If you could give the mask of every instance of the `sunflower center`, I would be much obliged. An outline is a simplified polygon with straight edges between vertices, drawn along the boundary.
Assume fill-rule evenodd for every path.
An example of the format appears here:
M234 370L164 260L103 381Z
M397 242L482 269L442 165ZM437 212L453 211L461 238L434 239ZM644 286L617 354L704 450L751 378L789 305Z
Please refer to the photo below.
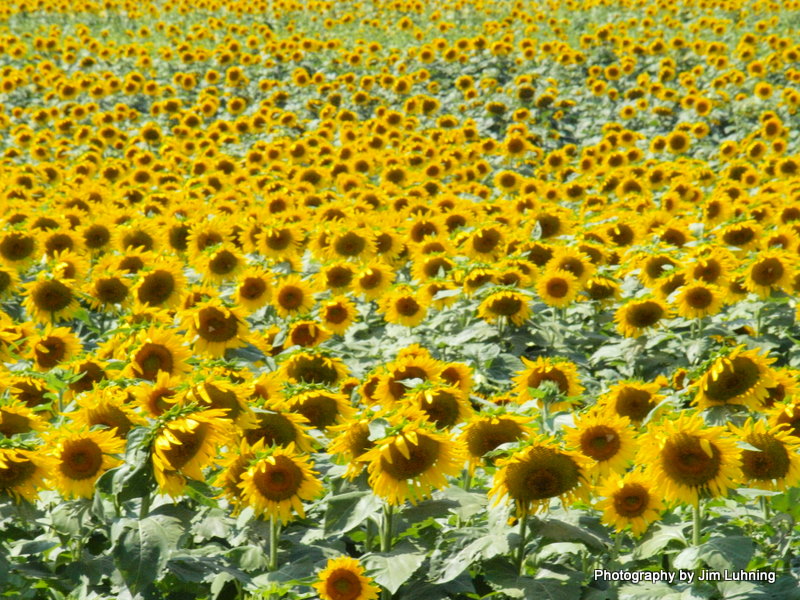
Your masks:
M39 342L36 346L35 351L36 361L41 368L50 369L63 360L66 354L66 345L64 341L57 337L51 336Z
M421 310L421 305L412 297L405 296L398 299L395 303L395 308L400 315L408 317L411 317L417 314Z
M132 274L138 273L144 266L144 261L138 256L127 256L120 261L118 265L119 269Z
M385 457L381 457L381 469L396 480L400 481L416 477L426 472L437 462L440 452L440 443L428 437L417 434L418 444L413 444L408 438L404 438L408 454L408 459L394 443L390 446L389 451L391 458L391 463Z
M269 249L277 251L286 249L292 243L292 237L290 233L287 229L282 229L280 230L271 232L265 235L265 242Z
M205 340L211 342L225 342L235 337L238 330L238 324L236 316L231 313L226 314L220 309L213 307L206 307L199 311L198 318L199 324L197 328L199 335Z
M94 289L98 299L107 304L116 304L120 303L127 297L128 291L127 287L117 277L111 277L98 280Z
M546 288L547 294L551 297L559 299L563 298L569 293L569 284L564 278L558 277L552 277L547 281Z
M283 456L275 456L273 465L263 460L252 477L253 483L260 494L270 501L278 502L289 499L296 495L303 481L303 474L301 470L290 458Z
M731 360L726 360L722 370L707 386L705 393L708 398L715 402L724 403L736 398L751 389L760 380L760 370L758 365L750 358L743 356L738 356Z
M580 443L583 454L599 462L608 460L615 456L619 451L621 445L618 433L610 427L603 425L599 425L588 428L581 436Z
M456 397L450 392L446 390L439 390L434 392L430 399L422 402L421 407L431 421L435 424L437 428L449 428L457 423L459 415L459 405Z
M650 327L659 321L664 313L663 308L657 303L653 301L645 301L640 304L632 306L626 313L626 320L632 326L638 328Z
M326 591L331 600L356 600L360 595L362 591L362 586L357 575L349 570L343 569L338 569L329 575L326 582Z
M627 518L633 518L641 516L646 510L649 504L650 497L648 492L641 484L633 483L628 483L621 489L615 493L613 498L615 511L621 516Z
M63 475L73 480L81 480L93 477L102 466L103 456L102 451L96 443L90 439L80 439L66 442L61 455L61 461L59 466Z
M211 272L217 275L227 275L235 269L238 263L237 257L231 252L227 250L218 251L209 264L209 268Z
M374 289L379 286L383 279L382 273L376 269L369 268L359 278L358 282L361 288L368 290Z
M347 309L340 305L335 305L326 307L325 314L325 320L336 325L340 324L346 321L349 315Z
M501 237L500 232L494 229L489 229L478 232L474 237L472 245L475 251L482 253L488 253L493 251L499 243Z
M307 397L297 404L294 408L307 419L312 426L318 429L323 429L333 424L339 414L339 408L337 404L336 399L325 395L320 394Z
M302 355L293 360L287 367L287 373L290 378L308 383L317 383L330 384L334 383L338 380L339 376L335 368L328 359L323 356L315 355Z
M388 384L390 393L395 399L399 399L406 393L407 389L400 381L408 379L420 379L424 381L428 379L428 373L422 368L411 365L411 366L404 367L394 373L390 379Z
M714 283L720 276L722 271L719 263L715 261L703 261L700 265L696 266L693 271L693 276L706 282L707 283Z
M579 484L580 476L579 468L570 457L551 448L541 447L533 447L520 461L509 464L506 476L506 482L509 495L520 504L526 505L531 502L539 501L559 496L571 490Z
M198 453L206 439L209 426L207 423L201 422L192 431L188 431L170 428L170 433L181 443L177 444L172 443L163 453L166 460L173 469L179 470L191 461Z
M752 280L757 284L763 286L767 286L774 285L783 277L785 270L781 262L778 258L771 257L760 261L752 268L751 275Z
M635 421L641 421L647 416L654 406L654 404L651 400L651 394L645 390L642 390L630 387L625 387L618 392L615 408L617 413L621 416L625 416Z
M289 285L290 286L284 286L280 291L278 295L278 301L281 307L287 310L297 309L302 304L304 295L302 290L298 287Z
M174 362L171 351L163 345L154 343L145 343L137 352L134 357L134 361L138 367L141 374L141 378L153 381L155 380L159 371L164 371L171 374L174 366Z
M266 290L266 284L261 278L246 278L238 290L241 297L247 300L256 300L263 296Z
M28 433L31 429L30 424L30 420L25 416L4 410L0 410L0 432L7 437L20 433ZM0 481L2 478L2 469L0 469Z
M358 256L365 248L367 243L366 240L354 232L348 232L348 233L338 238L334 244L335 253L339 256Z
M175 290L175 281L173 276L168 271L158 270L146 275L137 291L137 296L140 302L149 306L159 306L168 300Z
M244 435L248 443L252 445L256 443L260 440L264 440L264 445L269 446L276 445L285 446L296 440L297 434L295 427L289 419L282 415L275 413L260 413L258 416L258 426L253 429L245 430Z
M561 394L567 394L569 390L569 381L564 373L557 369L553 369L548 372L537 371L529 375L527 381L527 387L537 388L544 382L549 381L556 384Z
M69 287L57 280L43 282L35 287L32 295L35 306L40 310L54 313L64 309L72 302L72 292Z
M662 466L667 476L673 481L681 485L692 487L699 487L705 485L716 477L721 467L721 455L719 450L713 443L709 443L711 455L707 454L700 442L699 437L685 433L678 433L667 440L662 450Z
M790 467L790 458L784 445L773 436L766 434L754 434L747 439L748 443L761 451L743 450L742 455L742 469L746 478L754 480L776 480L784 478L788 474Z
M707 288L701 287L694 287L686 295L685 300L688 305L695 309L706 309L713 301L713 294Z
M6 259L12 261L18 261L26 258L33 253L35 245L34 238L31 236L18 233L12 233L5 236L0 245L0 254Z
M492 313L503 316L510 316L515 315L522 309L523 305L522 301L518 298L514 296L509 295L499 298L493 299L490 308Z
M331 268L326 271L326 282L328 287L335 288L339 288L349 286L353 277L353 273L349 268L342 266L337 266Z
M480 457L489 452L495 449L502 444L512 442L520 438L523 433L521 426L510 420L501 420L496 423L482 422L475 427L470 429L467 434L467 446L470 454L475 457Z
M14 460L5 460L6 467L0 467L0 490L10 490L29 480L36 470L35 464L30 459L24 459L20 461ZM17 457L21 456L17 453Z

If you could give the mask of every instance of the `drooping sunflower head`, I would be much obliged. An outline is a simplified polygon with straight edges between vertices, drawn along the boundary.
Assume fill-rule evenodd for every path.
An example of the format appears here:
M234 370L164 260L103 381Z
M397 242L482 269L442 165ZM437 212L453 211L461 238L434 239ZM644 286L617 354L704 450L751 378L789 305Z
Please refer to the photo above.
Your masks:
M659 382L624 381L614 385L598 399L598 407L612 414L628 418L633 423L641 423L656 407L663 398L658 392L661 387Z
M701 495L724 496L741 478L741 463L740 452L735 440L720 427L708 427L697 413L689 415L684 413L678 418L664 421L650 428L640 438L641 445L636 463L646 465L645 474L650 480L656 482L658 494L669 502L697 503Z
M336 423L353 416L354 410L350 405L348 398L342 394L321 388L302 392L291 397L287 403L290 410L303 416L313 427L322 430Z
M514 380L515 386L513 391L522 403L535 399L529 389L537 389L549 382L549 386L554 386L558 396L570 398L578 396L582 393L584 388L580 383L576 364L564 359L553 359L540 357L533 361L523 357L522 361L525 368L518 372ZM562 400L552 404L551 408L555 411L571 405L568 401Z
M751 417L740 429L730 424L729 427L739 440L756 449L743 449L741 453L743 478L749 487L773 490L784 490L788 487L796 486L800 480L800 441L780 425L771 426L762 420L754 421Z
M489 294L481 303L478 309L478 316L486 321L491 323L500 320L508 320L516 326L520 326L527 321L531 313L528 301L528 296L517 291L506 289L500 289Z
M366 576L362 565L355 558L343 557L329 559L325 567L317 576L317 582L312 585L317 591L321 600L376 600L380 592L380 588L372 582L371 578Z
M23 499L31 503L35 501L39 490L45 487L45 479L49 477L53 466L52 462L40 452L19 448L0 448L0 496L11 496L18 502Z
M739 346L729 353L716 359L696 384L698 391L693 401L702 409L714 406L737 404L757 408L769 395L768 388L776 383L769 365L776 359L758 355L758 350L744 350L744 346Z
M460 439L466 448L471 464L477 463L485 454L494 450L500 445L525 439L531 435L532 429L529 424L530 418L509 414L495 415L476 416L471 419L462 432Z
M668 317L668 307L661 301L652 297L652 299L631 300L620 306L615 315L618 329L623 336L630 337L637 337L641 335L648 329L655 326L663 319Z
M280 371L281 375L291 381L333 386L347 375L348 371L346 366L340 359L330 356L324 352L310 352L302 351L291 355L281 366Z
M552 499L559 498L565 506L586 495L586 481L584 471L584 459L580 454L560 448L554 440L539 436L507 458L497 462L500 468L495 474L493 484L489 494L496 504L506 497L513 501L518 515L524 515L541 510L547 510Z

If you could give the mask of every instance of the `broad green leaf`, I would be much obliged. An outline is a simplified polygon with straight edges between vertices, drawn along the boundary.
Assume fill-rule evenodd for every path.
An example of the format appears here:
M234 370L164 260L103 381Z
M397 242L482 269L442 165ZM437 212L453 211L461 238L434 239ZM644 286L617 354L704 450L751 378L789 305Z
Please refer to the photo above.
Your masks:
M131 592L135 593L141 590L151 583L157 580L166 563L170 550L170 537L174 536L174 531L170 532L162 525L161 519L147 517L141 520L127 519L121 526L121 530L112 549L114 560Z
M371 554L363 556L361 560L366 567L369 575L380 585L384 587L393 594L413 575L425 560L425 553L416 551L405 551L396 549L392 552L387 554Z
M382 501L370 491L355 491L328 498L325 516L324 532L326 536L340 535L351 531L360 525L370 517L380 513Z

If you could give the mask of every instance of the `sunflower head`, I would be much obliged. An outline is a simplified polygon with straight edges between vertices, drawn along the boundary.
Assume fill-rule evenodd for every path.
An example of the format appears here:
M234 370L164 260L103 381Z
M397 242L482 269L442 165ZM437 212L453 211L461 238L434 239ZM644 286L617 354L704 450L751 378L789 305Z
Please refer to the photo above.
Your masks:
M636 452L635 436L629 420L625 417L611 415L597 411L590 411L575 419L576 428L566 428L565 439L569 447L579 452L590 461L590 469L593 474L606 475L610 472L624 472L634 457Z
M55 431L50 438L52 446L51 455L55 462L53 473L54 485L64 497L78 497L89 498L93 495L95 482L106 471L122 462L116 456L124 450L125 440L116 436L113 431L85 430L77 431Z
M665 508L653 483L644 476L640 470L634 470L622 475L613 472L597 490L598 494L605 499L597 503L597 508L603 512L602 522L612 526L619 532L629 527L635 536L639 536L645 532L650 523L658 519L660 514Z
M376 600L381 589L373 583L371 578L365 575L363 566L355 558L343 557L329 559L325 567L317 576L317 582L313 584L321 600Z
M5 447L0 449L0 496L11 496L18 502L24 499L28 502L34 502L40 489L44 487L45 478L49 477L51 470L54 466L53 461L46 459L42 453L20 448Z
M715 360L696 384L698 388L694 401L701 409L716 406L736 404L757 408L769 395L768 388L775 384L772 369L768 366L776 359L760 356L757 350L746 350L741 346Z
M750 487L773 490L784 490L789 486L796 486L800 478L800 441L779 425L770 427L764 420L755 421L751 418L740 428L730 425L729 427L737 438L755 449L745 449L741 452L743 477Z

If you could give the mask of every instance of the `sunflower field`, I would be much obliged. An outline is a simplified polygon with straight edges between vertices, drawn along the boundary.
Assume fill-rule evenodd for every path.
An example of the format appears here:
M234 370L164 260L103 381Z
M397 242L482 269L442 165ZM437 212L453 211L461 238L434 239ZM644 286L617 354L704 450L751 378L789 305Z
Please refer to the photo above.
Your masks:
M483 599L615 600L800 599L800 1L785 0L2 0L0 15L0 597L26 600Z

